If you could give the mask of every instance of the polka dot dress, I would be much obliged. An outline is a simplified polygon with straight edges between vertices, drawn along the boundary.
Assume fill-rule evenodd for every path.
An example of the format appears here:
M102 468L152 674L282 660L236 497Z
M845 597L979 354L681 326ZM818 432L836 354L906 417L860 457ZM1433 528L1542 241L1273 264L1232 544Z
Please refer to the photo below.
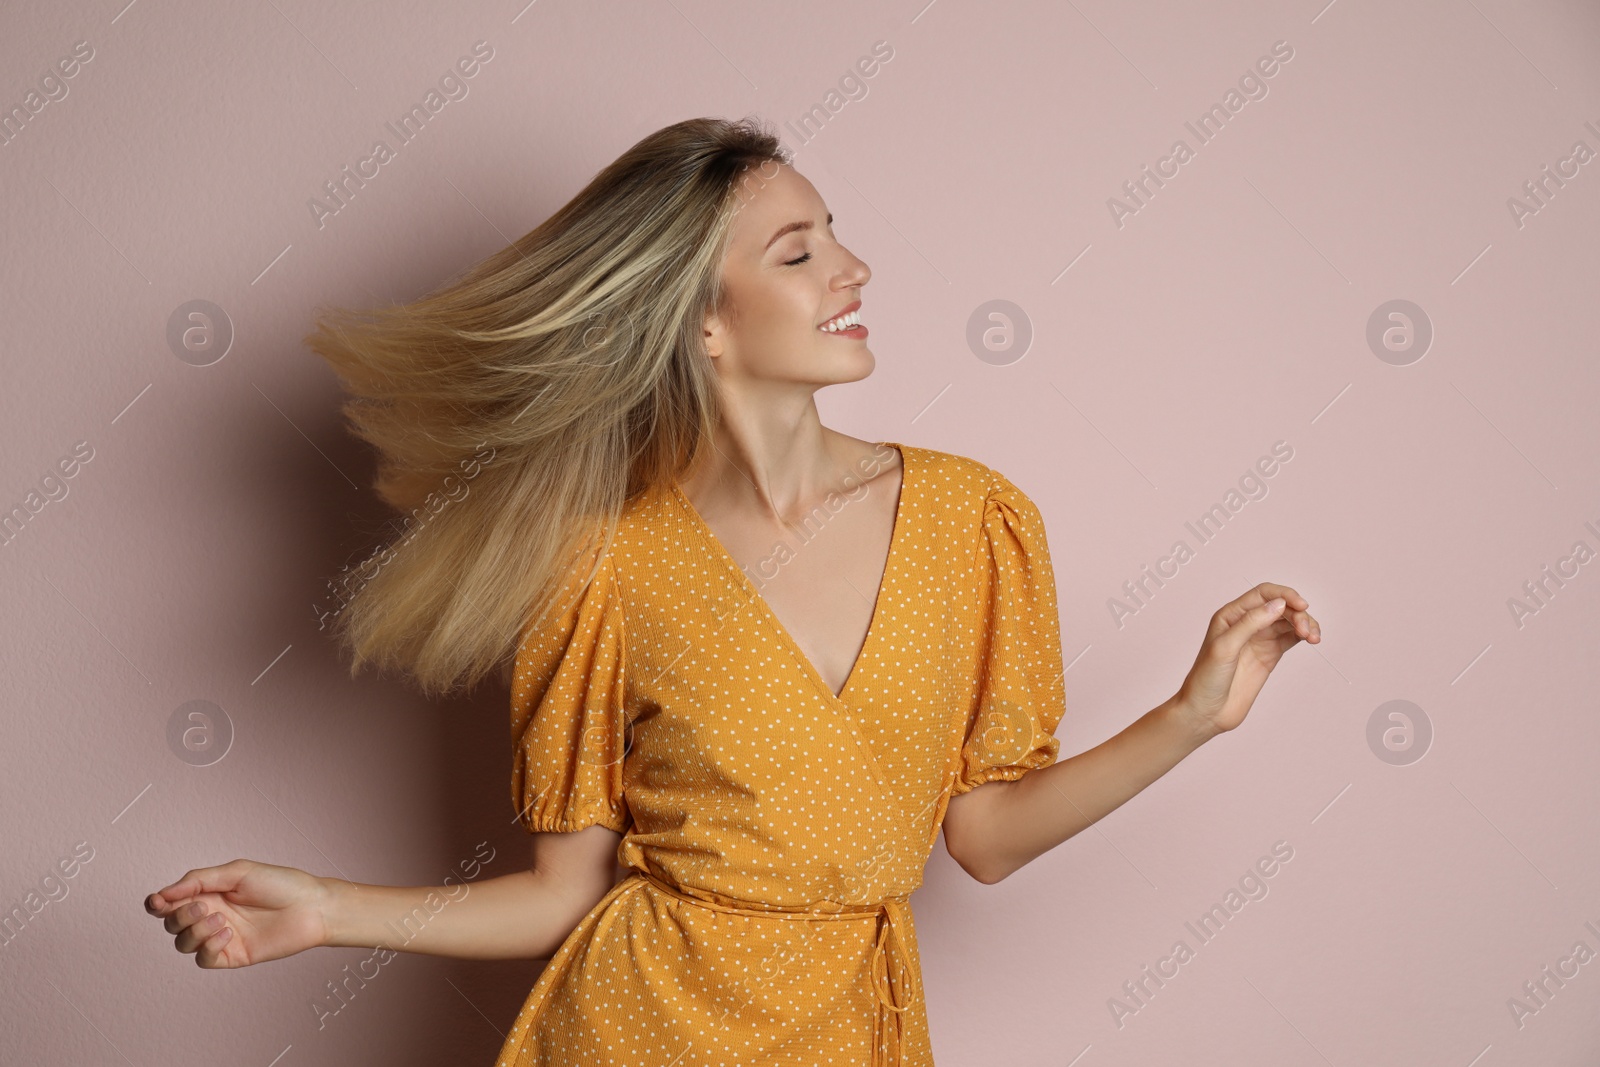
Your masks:
M1057 594L1042 519L1034 503L1004 476L974 459L885 441L902 455L902 483L888 560L865 643L842 692L836 696L677 486L652 489L629 502L613 543L586 589L587 565L573 571L561 618L531 627L518 648L512 690L513 800L528 831L574 831L599 823L622 833L617 859L629 871L576 926L542 972L508 1035L496 1067L744 1067L933 1064L909 894L917 888L951 796L996 779L1012 780L1055 761L1064 702Z

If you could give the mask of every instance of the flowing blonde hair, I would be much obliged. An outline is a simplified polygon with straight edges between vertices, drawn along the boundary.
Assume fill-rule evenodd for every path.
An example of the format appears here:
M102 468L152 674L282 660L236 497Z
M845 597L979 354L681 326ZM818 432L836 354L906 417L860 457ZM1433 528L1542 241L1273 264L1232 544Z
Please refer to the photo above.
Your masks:
M332 365L351 398L342 407L352 432L378 450L375 490L384 502L408 516L404 529L344 583L333 633L352 658L352 678L366 662L407 676L431 697L469 688L512 656L526 627L570 605L555 603L580 566L588 583L630 497L678 477L702 451L721 413L716 379L702 341L704 316L724 309L720 270L739 203L734 186L791 158L760 121L695 118L650 133L596 175L578 194L534 230L419 300L363 312L319 307L307 345Z

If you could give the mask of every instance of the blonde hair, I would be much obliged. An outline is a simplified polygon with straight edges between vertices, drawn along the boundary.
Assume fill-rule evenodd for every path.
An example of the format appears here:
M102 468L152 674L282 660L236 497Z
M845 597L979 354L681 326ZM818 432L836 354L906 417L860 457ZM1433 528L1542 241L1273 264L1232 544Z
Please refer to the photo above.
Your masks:
M777 137L756 119L695 118L652 132L607 166L554 215L515 242L419 300L363 312L319 308L307 345L331 364L351 398L342 406L353 433L378 450L375 490L383 501L408 516L405 528L347 581L334 617L334 635L351 655L352 678L366 662L406 675L431 697L470 687L513 655L525 628L570 605L557 602L581 567L586 588L630 497L678 477L701 452L720 416L717 382L702 342L704 316L723 309L721 267L739 200L733 187L756 169L790 162Z

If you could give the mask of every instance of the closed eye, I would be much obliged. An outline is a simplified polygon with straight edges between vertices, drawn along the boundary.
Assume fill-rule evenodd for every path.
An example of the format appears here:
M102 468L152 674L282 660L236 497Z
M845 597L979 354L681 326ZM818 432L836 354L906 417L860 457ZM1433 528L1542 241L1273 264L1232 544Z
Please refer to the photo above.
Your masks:
M794 260L786 261L785 265L798 265L804 263L812 258L812 254L808 252Z

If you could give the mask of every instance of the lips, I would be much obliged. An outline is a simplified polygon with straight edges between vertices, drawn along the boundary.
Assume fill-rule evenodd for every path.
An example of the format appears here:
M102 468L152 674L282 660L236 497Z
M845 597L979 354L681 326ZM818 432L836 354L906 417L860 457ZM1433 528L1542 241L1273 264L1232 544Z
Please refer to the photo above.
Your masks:
M834 323L840 318L860 309L861 305L861 300L856 300L845 306L818 326L818 329L822 329L825 332L832 332L824 328Z

